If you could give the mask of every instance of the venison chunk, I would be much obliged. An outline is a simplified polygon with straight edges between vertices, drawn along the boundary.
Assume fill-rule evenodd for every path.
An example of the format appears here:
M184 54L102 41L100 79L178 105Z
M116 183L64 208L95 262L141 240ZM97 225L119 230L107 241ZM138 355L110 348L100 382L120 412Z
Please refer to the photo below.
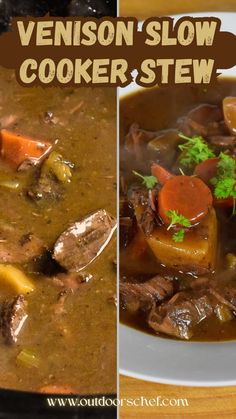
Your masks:
M30 232L23 234L21 231L10 225L0 224L0 263L25 263L39 256L45 249L43 241Z
M141 283L123 282L120 283L120 289L121 303L124 308L131 312L135 312L141 309L142 310L146 311L152 307L155 303L163 301L164 299L173 295L173 284L170 279L166 279L158 275L146 281Z
M76 222L59 236L59 237L55 244L53 255L54 259L64 268L69 271L78 272L94 260L104 249L109 242L112 236L116 226L115 219L106 210L102 209L87 216L81 220Z
M17 342L18 336L28 316L26 312L27 303L23 295L20 294L13 299L9 301L4 302L1 311L1 329L2 335L5 340L7 344L12 344Z
M178 338L188 340L193 336L197 326L205 319L212 315L214 310L215 302L212 301L209 293L199 291L201 292L180 292L174 295L174 296L169 302L165 303L158 307L153 306L148 318L148 325L154 330Z

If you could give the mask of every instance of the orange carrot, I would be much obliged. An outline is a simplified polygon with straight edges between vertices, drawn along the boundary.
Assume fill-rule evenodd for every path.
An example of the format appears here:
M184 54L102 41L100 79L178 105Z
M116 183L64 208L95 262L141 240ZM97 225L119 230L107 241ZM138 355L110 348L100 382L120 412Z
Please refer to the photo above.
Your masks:
M58 394L77 394L77 392L75 390L68 386L64 386L52 384L51 386L50 384L42 387L38 390L41 393Z
M170 220L166 213L170 210L174 210L178 212L178 214L182 215L189 219L192 225L196 224L202 220L207 214L213 202L213 199L211 191L205 183L199 178L188 176L175 176L167 181L161 190L158 196L158 201L159 213L165 224L170 224Z
M25 136L9 131L3 128L0 132L0 144L1 156L10 163L16 167L17 167L24 161L28 159L32 159L39 160L45 156L52 148L52 144L45 142L38 141L30 137Z
M155 176L161 185L164 185L168 179L172 178L173 176L171 173L164 168L158 164L154 163L153 165L152 163L151 169L152 175Z

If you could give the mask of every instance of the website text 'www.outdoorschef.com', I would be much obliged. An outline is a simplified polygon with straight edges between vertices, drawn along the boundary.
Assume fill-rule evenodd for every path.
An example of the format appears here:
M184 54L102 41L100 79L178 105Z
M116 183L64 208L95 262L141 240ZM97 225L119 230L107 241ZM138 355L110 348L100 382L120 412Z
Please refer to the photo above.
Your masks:
M85 398L81 397L47 398L47 402L49 407L53 408L54 407L84 407L82 408L91 407L110 407L114 406L117 407L119 406L138 407L188 407L189 405L188 399L184 398L169 398L165 397L157 396L153 398L148 398L143 396L135 398L123 398L117 399L109 398L102 396L104 397Z

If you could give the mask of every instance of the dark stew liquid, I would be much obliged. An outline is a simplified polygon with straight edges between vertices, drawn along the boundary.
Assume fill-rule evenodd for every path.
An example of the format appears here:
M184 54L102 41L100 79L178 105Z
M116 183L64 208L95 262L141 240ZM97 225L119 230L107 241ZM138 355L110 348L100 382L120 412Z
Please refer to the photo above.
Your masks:
M100 209L104 209L114 216L116 215L116 157L114 152L116 139L116 95L114 89L89 88L81 89L34 88L26 89L19 86L16 82L12 72L0 69L0 86L1 128L41 141L47 141L53 145L52 150L63 157L63 170L70 170L71 178L69 182L61 182L54 177L57 195L53 196L53 190L44 196L33 196L29 192L38 181L44 163L17 171L6 159L0 157L0 200L1 226L22 232L21 246L33 235L42 240L48 252L28 262L18 263L18 259L10 263L25 274L34 285L34 291L23 295L27 302L27 318L15 342L8 343L2 335L0 339L0 387L36 391L47 391L68 389L82 394L99 393L111 393L116 391L116 270L114 264L116 253L116 245L114 236L100 255L74 277L53 260L52 253L53 246L60 234L75 222ZM17 293L13 287L7 287L5 279L0 282L0 305L13 298ZM77 277L85 279L79 283L73 280Z
M120 109L121 124L120 129L120 167L121 173L120 200L120 300L121 304L120 317L122 322L135 328L164 337L191 340L206 340L213 341L236 339L236 219L235 214L236 100L236 84L234 79L224 78L211 86L183 86L167 88L155 88L139 91L121 100Z

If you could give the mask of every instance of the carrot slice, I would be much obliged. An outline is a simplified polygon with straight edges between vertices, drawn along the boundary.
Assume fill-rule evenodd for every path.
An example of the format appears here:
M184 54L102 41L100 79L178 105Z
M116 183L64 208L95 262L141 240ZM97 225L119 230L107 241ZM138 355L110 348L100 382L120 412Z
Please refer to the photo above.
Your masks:
M57 394L77 394L77 392L72 388L68 386L54 385L46 385L42 387L38 390L40 393Z
M213 203L213 199L211 191L205 183L200 179L196 177L186 176L175 176L167 181L159 193L158 198L159 213L165 224L170 224L170 219L166 213L170 210L174 210L189 219L192 225L199 223L208 213Z
M14 132L9 131L3 128L0 132L0 142L1 156L14 166L18 166L27 159L32 159L39 160L49 152L53 145L47 142L38 141L30 137L20 135Z
M212 189L213 189L213 187L210 182L211 179L215 176L216 176L217 170L217 165L220 159L216 157L217 158L211 158L204 161L196 166L194 173L196 175L200 178ZM218 199L214 197L214 201L213 203L215 207L225 208L230 207L232 207L234 203L232 198Z
M153 165L152 163L151 169L152 175L156 177L160 184L163 185L167 182L166 181L174 177L171 173L161 166L155 163Z

